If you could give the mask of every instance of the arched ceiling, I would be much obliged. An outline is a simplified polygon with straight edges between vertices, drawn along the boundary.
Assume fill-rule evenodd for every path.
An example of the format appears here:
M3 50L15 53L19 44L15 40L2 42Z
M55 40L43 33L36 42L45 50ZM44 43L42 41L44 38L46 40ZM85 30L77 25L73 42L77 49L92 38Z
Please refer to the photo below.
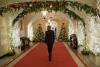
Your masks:
M3 6L14 3L26 2L31 1L45 1L43 0L0 0L0 6ZM68 1L79 1L79 2L87 4L91 6L96 7L96 0L65 0ZM48 1L56 1L54 0L45 0ZM57 1L61 1L63 0L59 0Z
M50 20L55 21L59 23L59 22L63 23L64 22L69 22L69 20L72 20L67 16L68 15L61 12L58 12L54 14L52 13L48 13L48 15L47 15L49 18L44 17L41 12L37 13L31 13L25 16L22 20L23 23L27 23L27 24L31 22L33 22L31 23L37 22L41 20L42 21L48 22L48 19L52 19Z
M29 16L27 15L27 18L25 17L24 18L26 18L24 21L24 22L31 22L32 20L33 22L37 20L43 19L43 18L40 12L40 14L35 15L35 14L32 13L30 14L29 14ZM16 3L16 2L19 3L19 2L28 2L28 1L33 1L34 2L34 1L44 1L44 0L1 0L0 3L3 3L1 5L5 5L6 4L7 5L7 4ZM68 20L68 17L66 18L66 17L64 17L64 15L61 15L61 13L56 13L56 15L51 17L53 17L53 20L60 21L62 22L62 21ZM79 2L85 3L89 5L95 6L96 5L96 0L85 0L83 1L83 0L74 0L74 1L79 1ZM66 1L73 1L73 0L66 0ZM49 0L47 0L48 2ZM53 2L54 0L52 0ZM65 18L64 20L63 18ZM28 19L26 20L26 19ZM50 0L51 1L51 0ZM59 0L60 1L60 0ZM33 20L34 19L34 20Z

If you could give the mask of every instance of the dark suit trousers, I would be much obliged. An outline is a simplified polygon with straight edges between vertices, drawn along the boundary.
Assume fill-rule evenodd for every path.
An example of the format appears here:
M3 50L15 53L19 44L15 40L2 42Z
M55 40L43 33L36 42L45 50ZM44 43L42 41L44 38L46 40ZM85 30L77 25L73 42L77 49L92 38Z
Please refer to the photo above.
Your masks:
M47 44L48 48L49 60L50 61L51 61L52 53L53 43L55 42L48 42Z

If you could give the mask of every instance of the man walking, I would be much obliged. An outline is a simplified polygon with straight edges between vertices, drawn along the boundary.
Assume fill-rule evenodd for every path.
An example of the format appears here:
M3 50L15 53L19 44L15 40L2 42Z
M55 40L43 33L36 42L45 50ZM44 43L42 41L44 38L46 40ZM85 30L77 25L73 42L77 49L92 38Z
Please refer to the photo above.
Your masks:
M49 61L51 61L52 55L52 50L55 38L55 35L53 30L51 30L51 26L47 26L47 31L45 33L45 41L47 45L48 49L49 59Z

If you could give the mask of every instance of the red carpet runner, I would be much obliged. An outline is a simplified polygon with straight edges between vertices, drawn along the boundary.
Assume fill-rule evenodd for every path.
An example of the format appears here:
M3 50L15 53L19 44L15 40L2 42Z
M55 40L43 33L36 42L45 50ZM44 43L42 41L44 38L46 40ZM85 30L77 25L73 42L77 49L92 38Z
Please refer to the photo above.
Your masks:
M56 42L54 45L52 57L52 61L50 62L48 61L48 57L47 48L46 44L42 43L39 43L39 45L33 49L31 50L33 51L31 51L17 63L13 66L16 67L78 67L74 60L73 60L71 56L67 50L64 46L63 43L59 42Z

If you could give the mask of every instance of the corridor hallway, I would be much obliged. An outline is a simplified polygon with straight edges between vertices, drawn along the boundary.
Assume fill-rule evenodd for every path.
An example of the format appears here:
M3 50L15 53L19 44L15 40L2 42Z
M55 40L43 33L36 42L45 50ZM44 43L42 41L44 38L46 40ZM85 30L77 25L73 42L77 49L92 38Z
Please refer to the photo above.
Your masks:
M66 43L58 42L59 41L55 42L53 50L52 59L51 63L50 61L49 63L48 58L47 47L45 43L40 43L42 42L38 43L30 49L25 53L18 58L14 61L8 65L6 66L9 67L86 67L88 66L81 61L80 60L72 51L68 46Z

